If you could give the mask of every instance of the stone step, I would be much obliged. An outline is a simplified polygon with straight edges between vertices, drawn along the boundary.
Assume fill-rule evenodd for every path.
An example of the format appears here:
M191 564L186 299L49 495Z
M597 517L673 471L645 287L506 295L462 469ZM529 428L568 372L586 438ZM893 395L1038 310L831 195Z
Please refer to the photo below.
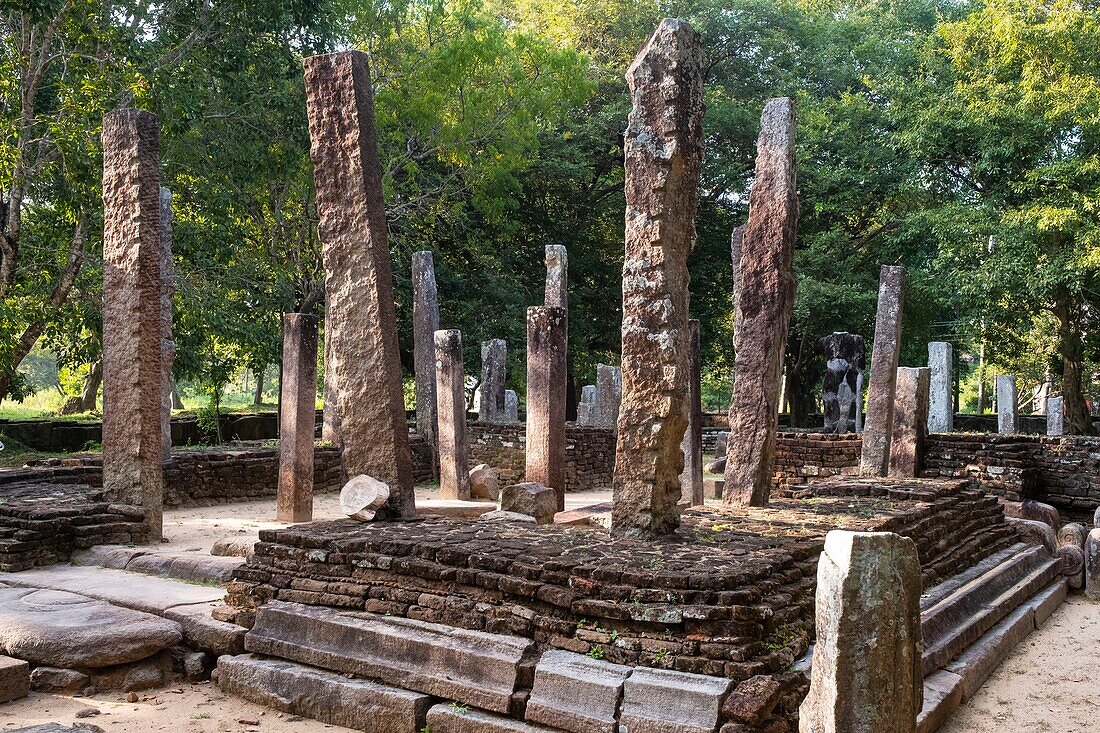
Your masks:
M976 577L961 579L955 588L944 595L933 589L932 594L940 596L939 600L922 612L922 630L924 637L923 669L926 676L943 667L1024 602L1053 582L1060 572L1060 561L1051 557L1041 548L1030 546L999 562L979 563Z
M244 558L219 556L198 552L174 552L151 550L147 548L118 545L102 545L72 554L71 563L76 566L94 566L192 582L225 585L231 578L234 570L244 563Z

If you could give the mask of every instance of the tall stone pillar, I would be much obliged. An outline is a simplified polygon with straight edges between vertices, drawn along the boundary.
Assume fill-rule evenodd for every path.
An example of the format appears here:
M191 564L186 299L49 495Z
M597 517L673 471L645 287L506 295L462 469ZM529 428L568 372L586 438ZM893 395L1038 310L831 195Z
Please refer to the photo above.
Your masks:
M279 471L277 494L277 520L283 522L310 522L313 514L314 445L316 422L318 320L315 315L299 313L284 313L283 318L283 342L279 434L280 438Z
M162 536L165 377L164 320L164 287L161 270L160 182L159 175L159 121L154 114L126 107L109 112L103 119L102 141L103 151L104 260L103 305L103 486L110 501L144 506L148 540L157 542Z
M430 443L436 443L436 360L434 334L439 328L439 309L433 255L430 251L413 252L411 270L413 297L413 322L416 407L416 432Z
M375 127L371 79L366 54L355 50L305 58L304 64L311 147L326 283L329 349L326 373L333 383L344 467L349 475L365 474L389 484L390 496L378 518L415 517L409 433L406 421L389 246Z
M172 248L173 222L172 195L170 189L162 187L159 192L159 206L160 230L159 243L161 291L162 298L161 311L161 332L163 348L163 365L165 385L161 415L161 433L163 441L163 459L167 462L171 457L172 443L171 428L174 382L172 373L176 349L172 334L173 328L173 302L175 290Z
M546 280L545 284L544 303L547 307L561 307L568 317L568 255L566 247L561 245L546 245L545 250Z
M929 401L930 367L914 368L900 367L897 371L893 418L892 424L888 475L897 478L913 478L919 476L922 468L925 439L927 432Z
M564 477L565 453L565 389L564 368L566 357L566 314L560 307L533 306L527 309L527 376L526 427L526 482L535 483L555 489L559 511L564 509L565 482Z
M816 600L816 644L809 691L799 710L799 733L914 733L923 701L923 686L920 615L921 575L916 546L912 540L892 533L858 533L836 530L828 532L818 566Z
M732 294L732 306L734 317L734 333L736 333L739 321L738 306L740 300L741 282L741 265L742 249L746 227L748 225L742 224L731 231L731 256L733 281Z
M578 405L578 416L576 422L578 426L594 426L597 413L597 393L595 385L585 385L582 389L582 393L580 401Z
M1019 432L1018 394L1015 375L999 375L996 379L996 386L998 429L999 434L1015 434Z
M905 281L905 268L898 266L883 266L880 271L880 284L868 392L867 410L863 432L860 476L885 476L888 470L890 431L893 420L894 396L899 356Z
M461 332L457 330L437 330L434 335L437 379L436 395L438 408L437 416L440 477L440 499L470 500L470 492L466 422L465 391Z
M619 535L650 536L672 533L679 525L680 474L683 470L683 455L680 447L685 428L690 340L688 325L689 278L687 259L696 239L695 225L702 146L702 51L700 34L683 21L664 18L635 59L626 75L633 103L624 139L626 212L625 256L623 270L622 386L613 487L612 531Z
M501 339L493 339L482 343L481 350L482 362L479 413L479 421L489 423L505 423L505 391L507 363L507 343Z
M954 400L953 347L949 342L929 342L928 347L928 364L931 371L928 419L928 433L948 433L953 431Z
M323 403L322 426L322 440L337 446L341 445L339 426L339 418L337 408L337 393L329 367L332 362L331 349L332 340L329 334L330 313L326 295L325 316L324 353L323 362L325 366L322 391Z
M510 424L519 423L518 410L518 394L513 390L509 389L505 391L505 415L504 422Z
M1065 432L1064 407L1064 400L1062 396L1056 397L1049 397L1046 402L1047 418L1047 429L1046 431L1048 436L1062 436Z
M687 425L681 445L681 449L684 456L684 469L680 476L681 486L681 501L686 501L691 506L704 505L702 432L700 320L689 319L689 329L691 346L689 355L688 378Z
M591 424L601 427L616 429L622 400L622 387L623 381L621 368L603 364L597 364L597 379L595 401L595 412L592 418Z
M820 339L819 343L826 357L826 373L823 379L824 432L847 433L857 429L861 395L860 390L861 377L865 366L865 349L863 337L845 332L835 332Z
M740 278L734 345L736 357L732 401L729 415L730 433L723 498L726 505L763 506L768 503L773 475L773 461L779 410L783 359L796 286L793 259L798 217L795 157L795 112L792 98L769 99L762 113L755 178L749 201L749 217L741 247Z

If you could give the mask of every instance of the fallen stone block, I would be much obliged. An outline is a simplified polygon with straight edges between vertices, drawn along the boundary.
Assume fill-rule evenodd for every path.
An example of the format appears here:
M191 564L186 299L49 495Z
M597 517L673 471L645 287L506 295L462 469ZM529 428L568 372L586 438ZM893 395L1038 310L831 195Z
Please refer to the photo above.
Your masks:
M212 614L219 604L209 603L171 607L165 613L165 618L175 621L181 625L186 643L192 647L219 656L226 654L240 654L244 652L244 638L247 630L240 626L215 619Z
M717 728L723 703L732 686L730 679L651 668L637 667L626 680L624 686L620 725L630 733L712 733Z
M152 656L140 661L111 667L89 670L92 686L99 690L119 690L123 692L137 692L166 686L172 680L173 664L173 655L171 650L164 650Z
M434 733L551 733L556 730L539 725L525 722L453 704L439 704L432 707L427 713L427 729Z
M592 517L604 514L610 514L612 507L611 502L602 502L577 509L557 513L554 518L554 524L565 526L590 525Z
M0 704L25 697L30 693L30 668L28 663L22 660L4 656L0 656Z
M732 720L752 726L759 726L768 718L779 702L784 689L779 681L769 676L757 675L741 682L726 699L723 705L723 711L726 717ZM805 671L809 670L808 663Z
M390 488L386 483L365 474L353 476L340 491L340 506L342 513L352 519L360 521L372 521L377 513L388 501L390 494Z
M482 463L477 465L468 472L470 485L471 497L477 499L497 500L500 492L499 480L495 470L487 464Z
M358 679L349 679L339 674L283 660L266 659L246 654L238 656L224 656L218 660L218 685L222 691L283 712L314 719L324 723L375 733L417 733L425 726L425 717L432 702L430 696Z
M617 733L617 713L625 682L632 671L631 667L594 659L567 651L553 650L544 653L536 666L534 680L525 715L527 721L553 726L574 733Z
M246 635L245 646L248 651L284 658L322 668L386 681L403 688L457 701L495 712L508 712L512 697L521 683L529 679L528 659L535 646L529 639L469 630L408 619L357 613L340 613L330 609L274 600L259 609L253 629Z
M44 666L39 666L32 670L30 680L32 689L37 692L71 694L79 692L86 688L90 683L90 676L73 669L63 669Z
M553 488L535 483L528 482L507 486L502 489L499 495L497 509L503 511L514 512L534 517L539 524L551 524L558 509L557 494Z
M236 557L244 558L253 552L254 541L250 540L228 539L219 539L213 545L210 552L211 556Z
M536 522L535 518L528 515L510 511L494 510L480 515L478 519L482 521L511 521L530 524Z

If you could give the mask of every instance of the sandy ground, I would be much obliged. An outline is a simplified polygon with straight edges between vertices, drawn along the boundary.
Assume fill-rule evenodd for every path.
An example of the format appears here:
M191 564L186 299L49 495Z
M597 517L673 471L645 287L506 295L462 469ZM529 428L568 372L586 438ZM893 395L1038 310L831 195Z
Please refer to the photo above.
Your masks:
M957 712L939 733L1080 733L1100 731L1100 604L1084 600L1081 595L1073 595L1044 625L1014 650L971 701Z

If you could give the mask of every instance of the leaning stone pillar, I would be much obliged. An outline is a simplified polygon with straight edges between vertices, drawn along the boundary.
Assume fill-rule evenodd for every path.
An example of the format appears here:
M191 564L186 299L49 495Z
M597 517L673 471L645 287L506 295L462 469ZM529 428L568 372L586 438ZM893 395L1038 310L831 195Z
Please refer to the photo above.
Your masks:
M691 506L704 505L703 475L701 383L700 324L698 319L689 319L689 328L691 345L689 354L688 377L687 425L681 445L685 465L680 477L681 485L681 501L685 501Z
M438 410L437 416L440 477L440 499L470 500L469 470L467 452L465 391L461 332L457 330L439 330L434 333L435 359L437 378L436 395Z
M279 435L279 470L277 494L277 520L283 522L308 522L313 519L314 442L316 427L316 396L318 336L318 320L315 315L299 313L285 313L283 317L283 340Z
M905 280L905 269L900 266L882 266L880 273L880 284L868 390L867 411L863 431L860 476L885 476L888 468L890 433L893 418L894 396L899 355Z
M429 251L413 252L411 270L413 297L413 319L416 423L416 433L434 445L436 437L436 360L434 334L439 328L439 316L438 297L434 268L433 254Z
M110 501L144 506L148 540L157 542L162 536L165 376L165 353L163 337L165 297L161 271L160 189L159 169L159 123L155 114L127 108L111 111L102 119L104 232L103 237L103 486Z
M1019 432L1018 395L1015 375L1001 375L996 378L996 390L998 425L998 433L1003 434L1015 434Z
M928 363L930 370L930 393L928 419L928 433L948 433L953 431L954 401L953 356L953 346L948 342L930 342L928 346Z
M172 308L175 290L172 248L172 232L173 222L172 195L170 189L161 187L159 194L159 204L160 230L159 242L161 293L161 333L163 348L163 365L165 384L161 416L161 433L163 441L163 459L167 462L171 457L172 442L171 429L172 393L174 389L173 368L176 349L172 334L173 328L173 312Z
M387 228L375 127L371 80L365 53L348 51L305 58L304 64L311 147L326 283L330 361L325 368L334 390L344 468L349 475L365 474L389 484L390 496L378 517L414 517L415 513L409 433L406 421Z
M922 468L925 438L927 434L929 399L930 369L901 367L897 369L895 398L892 424L888 475L897 478L913 478L919 475Z
M624 139L625 161L626 230L623 273L622 400L619 412L613 492L612 531L624 535L660 535L673 532L679 525L680 474L684 465L680 446L686 426L687 375L690 338L688 327L689 274L686 260L696 240L695 224L702 145L702 51L700 35L682 20L664 19L635 59L627 74L633 105Z
M838 530L828 532L818 566L816 600L816 646L814 651L809 692L799 711L799 733L914 733L923 698L920 613L921 575L916 546L912 540L890 533L858 533Z
M556 489L558 511L564 510L565 418L565 399L566 383L563 375L566 356L566 313L559 307L534 306L527 309L527 390L526 413L526 482L539 484Z
M730 433L723 498L728 505L763 506L768 502L773 476L773 461L778 419L784 351L796 287L793 258L798 216L795 158L795 112L792 98L769 99L762 113L755 178L749 202L749 217L742 243L734 351L736 356L732 402L729 415Z
M1046 402L1047 422L1046 431L1047 435L1052 437L1063 436L1065 432L1064 407L1064 398L1061 396L1048 398Z
M507 355L507 343L501 339L493 339L482 343L481 350L482 363L480 393L479 418L480 422L495 423L505 422L505 394Z

